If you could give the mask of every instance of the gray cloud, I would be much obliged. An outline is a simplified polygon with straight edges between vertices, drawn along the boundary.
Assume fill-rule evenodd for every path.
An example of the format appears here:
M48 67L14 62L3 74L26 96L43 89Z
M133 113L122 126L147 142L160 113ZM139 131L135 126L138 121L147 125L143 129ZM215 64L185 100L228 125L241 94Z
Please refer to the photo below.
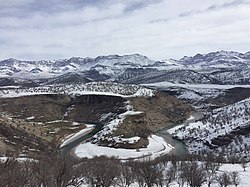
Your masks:
M243 51L249 50L250 38L249 34L250 26L249 20L250 14L250 8L249 1L244 1L212 0L208 1L192 0L155 0L69 0L50 0L46 1L24 0L9 0L0 3L0 59L12 57L26 59L50 59L67 58L73 56L95 56L99 55L116 54L141 53L155 59L161 59L169 57L174 57L179 58L185 55L192 55L198 52L202 52L213 51L217 49L226 49Z
M162 0L142 0L138 1L135 1L131 3L127 4L126 9L125 7L124 12L132 12L139 9L142 9L152 4L156 4L162 2Z
M216 5L214 4L210 6L204 10L192 11L186 12L179 14L179 17L185 17L190 16L196 14L198 14L211 11L216 11L220 10L224 8L228 8L233 7L240 5L244 5L244 4L246 5L250 3L243 0L234 0L236 1L228 2L224 3L220 5Z

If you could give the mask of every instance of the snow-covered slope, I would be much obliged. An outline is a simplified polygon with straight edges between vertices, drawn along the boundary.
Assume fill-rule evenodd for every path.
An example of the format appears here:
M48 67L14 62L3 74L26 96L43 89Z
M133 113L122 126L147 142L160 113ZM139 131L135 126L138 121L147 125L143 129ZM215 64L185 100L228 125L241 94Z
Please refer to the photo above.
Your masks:
M226 155L228 159L233 155L238 156L245 157L249 158L250 154L249 147L250 149L250 137L249 133L250 125L250 97L234 104L214 110L210 112L205 113L203 118L193 123L183 126L182 125L177 128L168 130L177 138L185 142L188 146L188 150L192 153L198 153L203 154L211 152L219 154L220 153Z
M132 85L115 83L101 82L89 82L91 83L79 84L72 84L68 85L60 84L45 86L25 88L14 87L6 88L0 90L0 97L3 98L8 98L26 96L30 95L47 94L65 94L74 96L75 95L110 95L124 97L134 97L138 96L147 97L151 97L154 95L154 91L150 89L137 85Z
M250 97L250 85L232 85L226 84L228 85L210 84L186 84L188 83L182 84L174 83L166 81L167 82L162 82L146 84L142 84L145 86L153 89L157 89L166 92L171 95L173 95L180 99L184 100L192 105L196 108L201 108L218 107L223 106L234 103L247 98Z

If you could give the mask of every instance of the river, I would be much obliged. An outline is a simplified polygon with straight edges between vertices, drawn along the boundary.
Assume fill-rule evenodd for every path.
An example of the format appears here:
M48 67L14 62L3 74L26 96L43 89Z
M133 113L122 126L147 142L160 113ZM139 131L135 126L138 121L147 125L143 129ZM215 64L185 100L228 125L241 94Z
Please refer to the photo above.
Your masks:
M65 156L69 154L71 150L72 150L78 145L82 142L90 138L100 131L102 129L103 125L104 124L98 123L94 123L96 124L91 124L95 126L93 130L85 135L82 136L78 138L64 146L60 148L60 154L63 156Z
M174 139L173 139L172 135L167 131L178 126L184 126L189 125L189 124L194 122L199 119L203 116L203 112L201 111L199 111L194 113L193 112L192 117L191 117L182 123L178 124L173 124L168 126L161 130L157 132L157 136L158 135L164 138L166 142L173 146L175 148L169 153L182 158L184 158L187 152L186 145L179 141Z
M168 132L168 130L177 126L180 126L187 125L196 121L196 120L201 118L203 114L203 112L197 112L192 114L193 117L188 119L184 122L180 124L176 124L170 125L159 131L156 134L164 138L166 142L173 146L174 148L170 153L182 158L186 155L187 151L185 144L177 140L173 139L172 135ZM103 125L104 124L98 123L94 123L95 126L93 130L87 134L80 137L64 146L60 149L60 153L64 156L69 154L74 148L82 142L90 138L102 129Z

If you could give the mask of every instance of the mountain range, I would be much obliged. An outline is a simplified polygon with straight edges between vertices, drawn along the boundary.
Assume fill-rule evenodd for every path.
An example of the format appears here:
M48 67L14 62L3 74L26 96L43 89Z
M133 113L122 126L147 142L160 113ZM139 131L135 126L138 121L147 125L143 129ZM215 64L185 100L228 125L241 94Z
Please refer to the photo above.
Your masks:
M250 84L250 52L244 53L229 51L219 51L206 54L198 54L192 57L184 57L179 60L169 59L170 60L155 61L139 54L126 55L122 56L117 55L101 56L94 58L87 58L73 57L69 59L45 61L46 60L34 61L19 60L11 58L6 60L0 61L0 85L5 86L22 85L27 86L27 85L63 83L101 81L108 81L124 83L142 84L169 81L168 82L176 83L205 84Z

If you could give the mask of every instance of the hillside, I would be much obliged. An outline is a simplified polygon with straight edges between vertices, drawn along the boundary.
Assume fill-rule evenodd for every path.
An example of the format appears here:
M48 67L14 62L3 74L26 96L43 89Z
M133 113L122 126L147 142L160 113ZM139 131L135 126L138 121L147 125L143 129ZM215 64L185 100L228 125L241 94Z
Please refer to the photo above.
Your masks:
M250 146L249 132L250 124L250 98L247 99L228 106L213 110L210 112L205 113L203 117L195 122L184 126L181 125L169 130L170 133L176 138L184 142L187 146L190 153L209 154L221 154L229 159L234 156L235 157L243 157L249 159L250 154L249 150Z

